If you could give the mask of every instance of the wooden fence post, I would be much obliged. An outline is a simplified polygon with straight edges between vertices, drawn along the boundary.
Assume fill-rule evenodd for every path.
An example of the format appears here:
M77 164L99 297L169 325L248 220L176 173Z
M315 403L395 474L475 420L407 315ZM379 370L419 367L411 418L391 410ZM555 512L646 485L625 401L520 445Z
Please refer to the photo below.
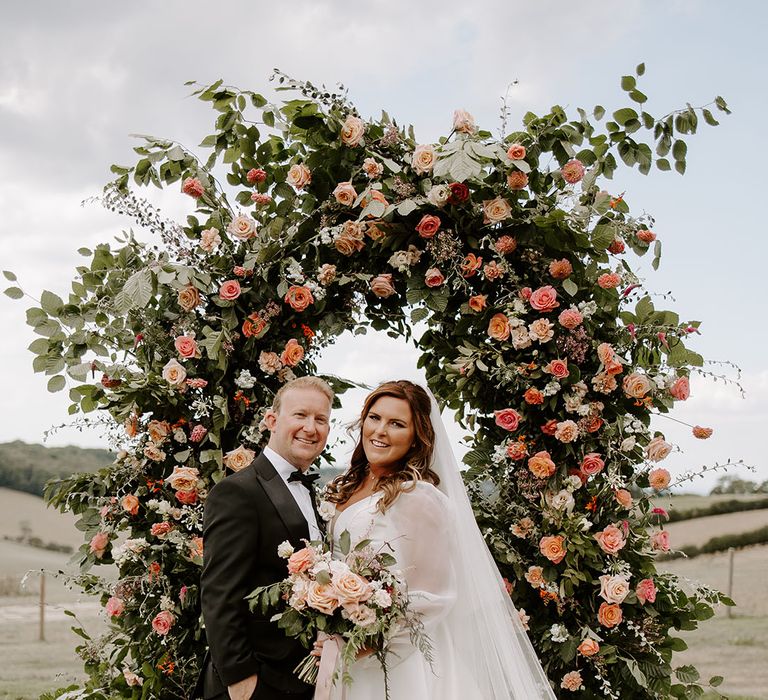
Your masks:
M734 564L734 553L735 551L733 547L729 547L728 551L729 555L729 561L728 584L727 593L728 597L732 599L733 582ZM727 614L728 618L732 618L732 607L727 605Z
M45 621L45 573L41 571L40 578L40 596L39 629L39 641L45 641L44 625Z

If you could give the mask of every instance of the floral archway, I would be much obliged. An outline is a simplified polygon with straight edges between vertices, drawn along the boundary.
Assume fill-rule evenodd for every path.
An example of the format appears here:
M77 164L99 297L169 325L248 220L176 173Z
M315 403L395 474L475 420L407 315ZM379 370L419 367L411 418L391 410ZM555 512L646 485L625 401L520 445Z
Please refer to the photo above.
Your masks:
M112 166L116 179L104 189L103 203L156 235L151 245L126 232L118 245L86 250L68 300L46 291L27 317L41 337L32 344L35 369L47 373L51 392L69 388L73 412L105 411L124 428L116 461L97 474L80 474L48 486L47 497L54 505L77 512L84 532L80 585L99 596L111 621L109 634L80 647L90 679L79 697L189 697L204 651L198 597L203 502L209 485L250 462L263 439L259 421L279 385L295 375L314 372L314 358L345 329L371 327L407 337L418 322L427 329L416 341L431 390L475 434L466 475L480 525L560 697L683 697L699 684L692 667L673 668L672 653L685 647L674 630L694 628L723 597L706 589L685 591L673 575L658 573L653 558L670 547L662 513L652 510L645 492L666 487L670 476L659 464L672 447L649 427L650 417L689 397L689 376L704 360L687 346L699 326L655 307L628 260L651 253L656 268L662 247L647 218L633 216L624 198L603 188L619 166L685 172L686 136L695 132L700 119L716 125L711 109L687 107L658 119L645 110L646 97L637 86L643 65L620 82L632 104L607 114L602 106L570 117L557 105L546 115L525 114L520 129L495 138L459 109L448 136L426 145L384 113L379 120L363 120L344 94L274 75L291 98L277 107L255 93L222 85L195 86L195 94L217 112L214 131L200 143L211 155L204 161L178 143L146 137L130 167ZM189 196L190 213L183 225L167 220L136 193L135 185L175 186ZM92 573L94 564L117 564L117 583ZM712 431L696 426L693 436L704 439ZM340 391L350 384L330 377ZM714 108L729 111L719 96Z

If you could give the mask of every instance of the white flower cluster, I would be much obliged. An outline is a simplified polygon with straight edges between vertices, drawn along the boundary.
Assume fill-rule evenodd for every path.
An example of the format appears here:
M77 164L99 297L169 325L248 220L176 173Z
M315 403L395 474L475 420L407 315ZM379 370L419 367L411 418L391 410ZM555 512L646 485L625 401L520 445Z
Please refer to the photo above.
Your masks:
M495 446L491 457L491 461L495 464L499 464L503 462L506 458L506 446L504 442Z
M169 516L175 519L179 519L182 513L181 509L173 505L167 500L150 499L146 503L146 507L151 510L153 510L164 516Z
M567 629L565 625L559 624L553 624L550 629L550 634L553 642L562 643L568 641L569 635Z
M338 236L341 229L340 225L333 227L325 227L321 228L319 232L320 238L321 243L328 245L332 244Z
M252 376L249 370L243 368L235 380L235 385L242 389L250 389L254 387L256 383L256 378Z
M304 283L305 276L301 266L295 259L291 258L285 268L284 273L285 278L291 282L298 284Z
M145 538L136 538L132 539L127 539L123 544L113 548L112 555L116 565L121 566L128 561L139 556L145 548L149 546Z
M312 280L307 280L304 285L309 289L313 296L316 301L320 301L325 298L326 294L326 290L323 286Z
M201 398L203 399L198 399L192 402L191 407L194 413L194 417L197 421L201 418L210 416L213 409L213 405L211 399L207 398Z
M552 396L558 393L561 387L560 383L556 380L552 380L545 385L542 393L546 396Z
M588 318L592 316L597 310L597 305L595 301L591 301L587 302L583 302L579 303L577 308L584 318Z

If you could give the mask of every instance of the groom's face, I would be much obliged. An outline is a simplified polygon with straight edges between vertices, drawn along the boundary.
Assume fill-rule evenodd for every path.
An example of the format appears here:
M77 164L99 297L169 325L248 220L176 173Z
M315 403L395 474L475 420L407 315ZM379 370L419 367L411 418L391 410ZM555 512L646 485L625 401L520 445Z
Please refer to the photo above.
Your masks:
M327 396L317 389L304 387L287 390L281 398L279 412L268 411L265 417L265 422L271 434L268 446L296 467L305 471L324 449L329 434L331 405Z

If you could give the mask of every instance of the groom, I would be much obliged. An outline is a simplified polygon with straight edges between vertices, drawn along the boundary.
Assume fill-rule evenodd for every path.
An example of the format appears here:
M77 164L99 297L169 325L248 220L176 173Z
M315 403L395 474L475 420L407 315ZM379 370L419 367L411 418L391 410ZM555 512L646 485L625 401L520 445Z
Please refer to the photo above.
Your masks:
M204 561L201 585L201 600L209 651L206 656L197 691L205 700L247 700L310 699L313 689L294 676L293 670L307 653L298 642L290 638L264 615L250 612L245 597L256 587L275 583L287 576L286 562L277 555L278 544L286 540L299 549L302 539L319 539L320 533L311 485L301 479L324 448L328 437L333 392L326 382L316 377L300 377L281 387L264 419L270 434L268 445L250 466L222 480L211 490L205 503L204 524Z

